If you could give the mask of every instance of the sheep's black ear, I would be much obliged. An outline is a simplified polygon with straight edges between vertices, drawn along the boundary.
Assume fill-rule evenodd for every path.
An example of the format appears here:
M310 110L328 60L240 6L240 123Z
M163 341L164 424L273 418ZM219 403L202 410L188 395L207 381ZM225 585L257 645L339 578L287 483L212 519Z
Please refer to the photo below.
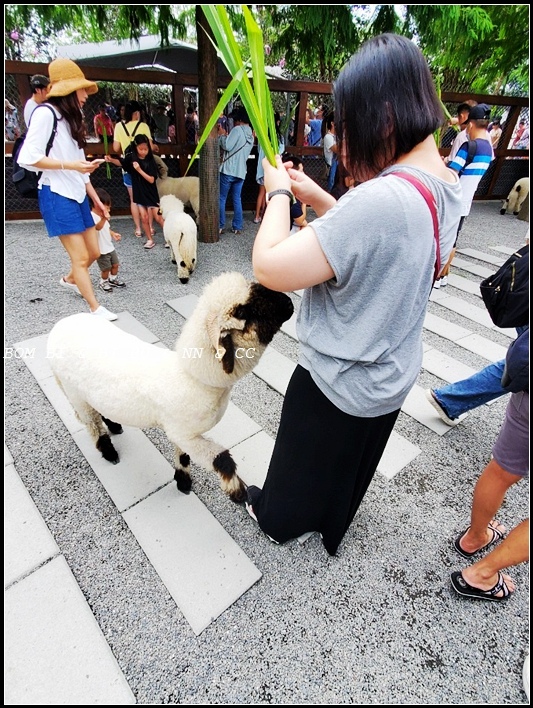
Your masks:
M220 337L219 344L220 347L225 350L222 359L222 365L223 369L226 374L230 374L234 371L235 357L235 347L230 333L226 333Z

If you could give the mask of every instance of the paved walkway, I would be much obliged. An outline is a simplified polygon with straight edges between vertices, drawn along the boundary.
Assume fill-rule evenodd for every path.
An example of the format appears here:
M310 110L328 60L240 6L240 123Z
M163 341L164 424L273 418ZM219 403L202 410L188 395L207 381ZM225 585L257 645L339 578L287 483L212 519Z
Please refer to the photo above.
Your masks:
M527 651L528 568L517 568L518 595L502 607L459 600L450 590L447 576L462 563L443 545L466 520L473 486L503 417L505 398L466 415L451 429L440 420L424 397L424 389L440 381L453 382L502 357L515 332L494 327L479 296L478 281L496 268L523 240L527 224L498 216L493 219L512 231L512 238L480 244L477 238L457 253L449 287L432 293L425 322L423 369L404 406L369 493L374 510L362 508L337 560L327 557L318 538L310 534L280 548L268 542L242 510L226 501L214 476L193 469L193 494L186 496L176 491L167 443L157 432L128 429L116 441L122 461L114 467L101 459L54 380L44 353L48 326L33 318L32 335L15 340L5 351L19 386L12 402L39 400L37 414L53 429L44 433L34 426L29 441L20 425L7 426L5 465L5 704L262 704L459 703L526 702L521 690L520 659ZM231 449L244 482L260 486L265 478L281 402L296 361L295 316L284 325L252 374L236 386L232 404L209 436ZM193 312L201 287L193 292L160 300L165 319L151 318L138 300L136 309L119 310L117 326L159 346L167 346L165 322L181 323ZM523 518L526 492L511 491L505 507L508 526ZM508 648L495 664L488 645L494 632ZM8 232L19 237L29 224L9 224ZM360 576L361 553L374 557ZM161 622L169 624L159 642L156 635ZM479 685L479 666L484 667L485 688ZM445 565L438 571L431 546ZM450 478L435 487L433 474ZM293 660L297 660L299 680L294 685ZM55 487L54 457L60 473ZM479 208L479 220L486 216L485 204ZM292 293L297 310L301 293ZM82 551L94 545L88 560ZM87 485L98 493L75 489ZM288 662L285 647L294 647ZM79 513L85 503L88 520Z

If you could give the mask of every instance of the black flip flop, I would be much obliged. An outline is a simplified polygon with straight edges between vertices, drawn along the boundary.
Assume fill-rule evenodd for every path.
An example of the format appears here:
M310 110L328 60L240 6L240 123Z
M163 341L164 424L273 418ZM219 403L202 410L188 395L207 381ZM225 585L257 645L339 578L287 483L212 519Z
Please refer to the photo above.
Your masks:
M485 545L473 552L468 552L463 549L460 544L460 541L465 535L470 528L470 526L461 533L454 541L454 548L461 556L468 559L483 551L487 550L492 545L502 540L504 536L499 530L489 524L488 528L492 531L493 535L491 540Z
M500 602L508 599L512 594L507 585L501 573L498 573L498 581L494 587L485 591L470 585L464 578L461 571L451 573L451 583L455 591L461 596L476 599L480 599L495 602ZM504 594L498 597L497 593L503 590Z

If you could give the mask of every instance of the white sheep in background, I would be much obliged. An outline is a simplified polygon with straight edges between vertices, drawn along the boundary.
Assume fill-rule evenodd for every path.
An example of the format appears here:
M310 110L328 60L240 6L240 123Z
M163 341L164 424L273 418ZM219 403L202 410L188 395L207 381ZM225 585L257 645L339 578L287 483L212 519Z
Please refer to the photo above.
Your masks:
M246 487L236 473L236 465L229 451L202 436L218 423L226 410L234 383L252 370L260 359L265 349L281 326L293 313L293 301L285 294L272 291L257 283L249 282L238 271L219 275L206 286L192 314L184 326L173 351L143 341L103 319L84 313L63 318L53 327L48 337L47 354L56 379L105 459L116 464L120 458L108 433L122 433L122 425L145 428L162 428L174 446L175 480L180 491L187 493L191 490L190 459L206 468L212 466L219 476L222 489L237 503L244 501Z
M500 214L504 215L508 211L513 213L514 215L518 215L522 205L529 193L529 177L524 177L516 181L507 198L503 203Z
M182 177L178 178L165 176L165 177L160 176L156 181L156 184L160 198L166 195L172 194L181 200L186 206L190 205L195 214L196 221L198 221L199 213L200 189L200 182L198 177Z
M177 264L178 279L185 285L196 266L197 258L197 227L193 218L184 212L183 202L173 195L166 195L160 198L160 211L164 219L163 232L166 241L169 246L172 263Z

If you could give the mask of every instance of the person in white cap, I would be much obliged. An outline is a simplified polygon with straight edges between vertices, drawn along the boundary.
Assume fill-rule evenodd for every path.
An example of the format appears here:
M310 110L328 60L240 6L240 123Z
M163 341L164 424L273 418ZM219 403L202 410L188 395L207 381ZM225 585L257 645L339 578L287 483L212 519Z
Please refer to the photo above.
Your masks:
M100 255L97 235L89 203L89 198L104 213L109 213L90 181L90 175L104 160L87 161L83 150L87 132L84 122L82 109L89 95L97 93L98 87L95 82L86 79L80 68L71 59L57 58L48 65L50 82L46 102L34 109L26 138L19 154L19 165L39 173L38 194L39 207L50 239L57 236L70 257L71 271L59 281L63 287L79 294L86 300L92 313L108 320L116 320L117 316L98 303L94 291L88 268ZM46 155L46 147L55 125L54 114L57 119L57 128L50 151Z

